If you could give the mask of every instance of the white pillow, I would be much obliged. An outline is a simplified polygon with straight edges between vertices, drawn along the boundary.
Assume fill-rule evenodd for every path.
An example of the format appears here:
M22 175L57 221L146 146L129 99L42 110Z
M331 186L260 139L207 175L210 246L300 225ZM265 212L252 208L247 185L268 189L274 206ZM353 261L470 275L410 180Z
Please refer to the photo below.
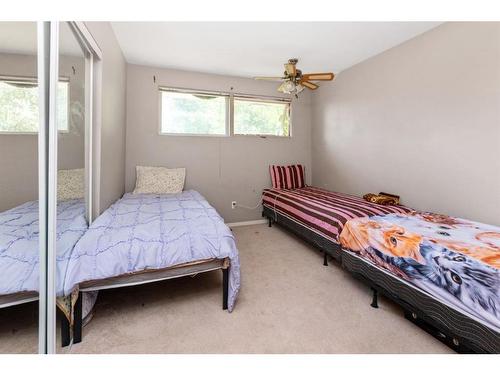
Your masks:
M168 194L179 193L183 191L185 179L185 168L180 168L170 169L162 167L154 167L136 166L136 185L133 194Z
M85 194L85 181L84 168L80 169L59 170L57 180L57 194L58 200L83 199Z

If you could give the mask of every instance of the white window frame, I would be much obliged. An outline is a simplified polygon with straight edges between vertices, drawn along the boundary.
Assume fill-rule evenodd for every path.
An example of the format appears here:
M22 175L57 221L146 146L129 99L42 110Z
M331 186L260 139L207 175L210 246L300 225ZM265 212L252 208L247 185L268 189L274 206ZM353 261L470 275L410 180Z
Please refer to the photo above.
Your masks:
M239 137L245 137L274 138L287 139L292 137L292 101L291 99L275 97L263 96L252 95L238 94L233 94L231 101L231 110L232 114L231 125L231 135ZM234 128L235 121L234 120L234 99L239 100L237 99L266 103L288 104L289 118L289 134L287 135L257 134L245 134L235 133Z
M0 75L0 82L4 82L23 83L33 84L35 87L38 86L38 77L16 76L6 76ZM70 94L71 90L70 89L70 77L63 77L59 77L59 82L64 82L68 83L67 88L67 129L59 130L58 129L59 133L69 133L70 123L70 103L71 99ZM0 135L38 135L39 132L19 131L4 131L0 130Z
M230 109L230 97L229 93L212 91L202 90L182 89L178 88L164 87L160 86L159 89L159 130L158 128L159 135L176 136L185 136L216 137L226 137L230 136L230 125L231 121L230 120L231 116ZM169 92L185 94L213 96L224 97L226 102L225 104L226 108L225 119L225 134L194 133L178 133L162 132L162 94L165 92Z
M293 109L292 100L288 98L269 96L217 91L201 90L182 88L178 88L166 86L158 86L158 100L159 104L158 123L158 134L163 136L212 137L244 137L273 138L288 139L292 138ZM226 125L225 134L180 133L171 133L162 131L162 92L173 92L197 95L208 95L226 97ZM234 129L234 99L257 101L268 103L289 104L289 134L285 136L262 134L235 134Z

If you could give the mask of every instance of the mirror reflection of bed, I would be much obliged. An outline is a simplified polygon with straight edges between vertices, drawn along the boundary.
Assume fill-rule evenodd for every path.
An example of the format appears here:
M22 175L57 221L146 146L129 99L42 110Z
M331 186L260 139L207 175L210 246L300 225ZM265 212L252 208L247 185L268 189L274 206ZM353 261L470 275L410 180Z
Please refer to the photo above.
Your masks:
M3 335L18 335L21 342L27 333L36 330L38 325L38 306L37 302L39 281L38 172L38 126L37 47L36 22L1 22L0 34L11 36L0 41L0 172L2 177L0 181L0 323L0 343ZM60 29L59 83L57 93L58 157L57 246L57 288L63 288L60 274L64 272L65 259L88 226L85 199L85 57L68 24L61 22ZM33 352L37 351L37 340L30 340ZM12 323L12 317L16 317L16 321Z
M9 35L10 38L0 38L0 176L0 254L0 320L0 343L6 335L19 336L14 342L20 344L28 342L34 352L38 351L36 337L31 334L38 326L38 304L33 302L36 298L34 291L38 290L38 183L38 95L36 83L37 75L37 27L35 22L2 22L0 35Z

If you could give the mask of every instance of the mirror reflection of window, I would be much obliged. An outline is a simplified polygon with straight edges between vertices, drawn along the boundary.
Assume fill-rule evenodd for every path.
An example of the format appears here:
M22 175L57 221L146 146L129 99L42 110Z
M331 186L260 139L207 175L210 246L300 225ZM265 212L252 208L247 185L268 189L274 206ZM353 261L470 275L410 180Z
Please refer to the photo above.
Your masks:
M0 353L38 353L38 311L39 269L38 159L38 128L39 124L37 74L37 26L35 22L0 22L0 92Z
M39 97L37 81L36 77L6 76L0 76L0 133L22 134L37 133L39 128L38 107L38 103ZM69 131L68 115L69 80L62 78L58 85L58 102L57 107L58 127L60 131Z

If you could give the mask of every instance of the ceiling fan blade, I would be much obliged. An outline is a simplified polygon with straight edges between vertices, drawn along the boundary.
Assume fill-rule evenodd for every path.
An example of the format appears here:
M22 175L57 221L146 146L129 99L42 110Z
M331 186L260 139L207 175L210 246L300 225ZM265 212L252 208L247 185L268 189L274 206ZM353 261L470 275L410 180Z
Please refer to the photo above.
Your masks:
M266 80L277 81L281 81L287 78L285 77L254 77L254 79L259 80Z
M301 80L300 83L301 85L310 89L313 90L317 89L319 86L313 83L306 80Z
M302 75L302 79L307 80L311 80L328 81L333 80L334 76L334 74L332 73L310 73L308 74L304 74Z
M284 64L285 68L285 70L287 73L289 75L293 77L297 76L296 75L296 66L295 64L287 63L288 64Z

